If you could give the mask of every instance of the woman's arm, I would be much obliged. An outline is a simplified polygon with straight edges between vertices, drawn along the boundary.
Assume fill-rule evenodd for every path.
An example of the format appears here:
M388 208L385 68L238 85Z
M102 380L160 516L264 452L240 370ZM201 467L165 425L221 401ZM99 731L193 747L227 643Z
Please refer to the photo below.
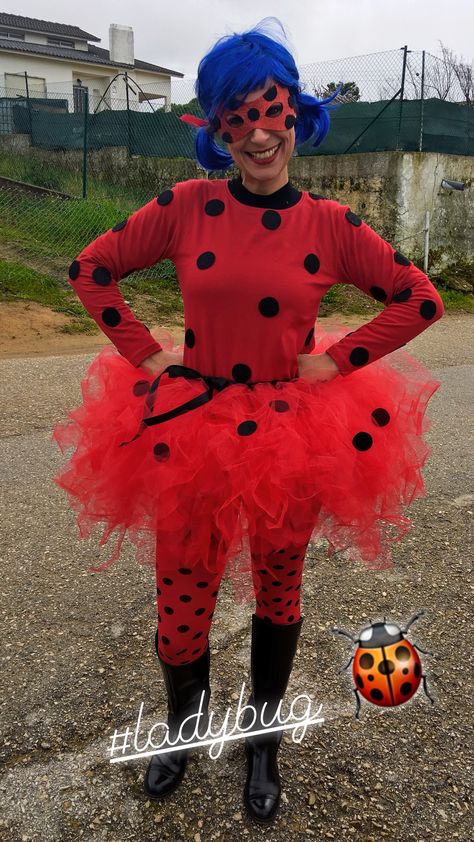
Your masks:
M161 259L167 257L172 259L175 250L178 234L178 216L179 194L184 184L179 183L171 190L166 191L89 244L72 263L69 270L69 280L87 311L124 357L138 367L145 359L162 350L161 345L153 339L147 327L136 318L124 299L119 287L120 280L131 272L151 266Z
M345 376L357 369L378 359L402 346L443 316L444 306L441 297L426 275L355 215L348 207L334 204L333 241L335 245L337 282L353 284L368 295L384 304L385 309L370 321L328 348L326 352L338 367L340 373Z

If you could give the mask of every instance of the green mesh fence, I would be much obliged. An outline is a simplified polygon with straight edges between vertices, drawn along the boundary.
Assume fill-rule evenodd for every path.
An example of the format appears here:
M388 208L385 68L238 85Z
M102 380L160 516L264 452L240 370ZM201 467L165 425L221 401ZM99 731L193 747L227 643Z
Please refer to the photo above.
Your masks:
M326 155L399 149L409 151L432 151L474 156L474 108L465 105L434 99L404 101L401 109L399 100L389 101L343 103L331 111L331 128L323 143L314 149L309 142L298 148L298 155ZM108 147L125 147L131 157L136 155L169 158L175 157L194 158L194 136L192 127L180 121L178 112L142 113L125 109L104 111L87 115L61 111L57 100L52 111L45 111L32 100L29 109L24 102L12 105L13 131L30 134L33 146L54 150L82 150L86 142L87 150L96 150Z
M372 152L398 149L408 151L432 151L464 155L474 155L474 107L433 99L404 101L401 109L399 100L370 103L361 102L342 104L331 113L331 128L321 146L313 147L309 142L298 148L298 155L331 155L349 152Z

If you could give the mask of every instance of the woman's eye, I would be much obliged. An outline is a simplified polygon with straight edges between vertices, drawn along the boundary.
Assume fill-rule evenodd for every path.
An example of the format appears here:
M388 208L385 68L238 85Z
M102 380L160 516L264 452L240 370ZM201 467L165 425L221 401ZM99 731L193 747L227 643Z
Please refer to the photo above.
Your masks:
M269 107L265 112L265 116L270 117L278 116L282 113L283 107L281 103L279 104L274 104Z
M229 126L234 127L234 128L242 125L244 121L243 122L243 118L237 115L232 115L227 118L227 122Z

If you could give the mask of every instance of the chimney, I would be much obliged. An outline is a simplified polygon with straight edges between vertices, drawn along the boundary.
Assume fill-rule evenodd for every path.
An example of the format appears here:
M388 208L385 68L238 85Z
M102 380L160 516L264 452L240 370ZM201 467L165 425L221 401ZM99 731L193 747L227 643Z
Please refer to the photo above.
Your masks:
M109 28L109 42L110 60L115 63L120 65L124 64L134 66L134 36L132 27L115 24L111 24Z

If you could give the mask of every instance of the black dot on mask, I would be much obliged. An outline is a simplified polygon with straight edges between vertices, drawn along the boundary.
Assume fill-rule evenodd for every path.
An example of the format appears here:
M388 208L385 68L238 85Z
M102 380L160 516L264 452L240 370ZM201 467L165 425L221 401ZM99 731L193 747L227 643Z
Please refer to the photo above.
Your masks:
M214 264L215 260L215 254L210 251L206 251L208 252L201 253L197 259L197 267L200 269L205 269L209 268Z
M260 113L258 109L254 108L250 108L247 113L248 119L253 122L257 121L260 117Z
M215 217L223 213L225 206L224 202L218 199L212 199L207 202L205 206L205 212L207 215Z
M386 291L382 288L378 286L371 286L369 290L371 295L379 302L383 302L387 299L387 295Z
M386 409L382 408L377 408L372 411L371 415L374 422L379 426L385 426L389 423L390 419L390 414Z
M160 442L155 445L153 449L153 453L155 458L158 462L163 462L167 461L170 457L170 449L168 445L164 442Z
M112 232L118 232L122 230L126 227L127 223L128 220L123 220L112 227Z
M192 569L190 568L180 567L179 569L178 567L178 572L182 575L189 575L192 573Z
M349 359L352 365L357 366L361 366L367 363L369 359L369 353L367 349L363 347L359 346L352 350L349 356Z
M171 203L174 197L173 191L168 189L162 192L157 198L157 203L161 206L165 206Z
M163 612L170 616L174 614L174 610L173 608L169 606L165 606L163 610L165 611Z
M210 584L206 581L199 581L198 583L197 581L196 587L200 588L201 589L207 588L209 585Z
M269 402L269 406L276 412L285 412L289 411L289 405L286 401L282 400L274 400Z
M408 258L398 251L394 251L394 261L398 264L404 266L408 266L412 263L411 262Z
M196 616L200 616L205 612L205 608L200 608L196 610L194 612Z
M248 420L243 422L238 425L237 431L240 436L247 436L252 434L256 431L257 427L257 423L253 421Z
M144 395L148 392L149 388L149 382L145 380L139 380L134 384L133 389L133 393L136 397L140 397Z
M92 277L95 283L102 286L108 286L112 281L112 277L110 271L106 268L101 266L95 268L92 273Z
M250 380L251 374L251 370L248 365L239 363L233 366L232 371L232 377L235 381L240 382L246 382Z
M180 633L185 633L190 630L188 629L190 628L189 626L185 624L182 624L178 626L177 629Z
M220 119L216 116L215 116L210 120L209 125L209 129L211 132L215 132L219 130L221 127L221 123Z
M75 260L71 263L68 273L70 280L73 280L72 281L76 280L80 272L80 265L79 261Z
M430 320L435 316L436 312L436 305L434 301L430 300L426 300L421 303L419 310L421 316L426 320Z
M233 139L230 133L228 132L224 132L222 135L222 140L227 143L233 143Z
M401 303L405 302L410 298L412 294L412 290L411 288L407 288L398 293L393 296L392 301L399 303Z
M360 451L366 451L370 449L373 443L372 436L366 432L359 432L352 438L352 443L355 448Z
M281 216L277 211L273 210L266 210L263 214L261 219L263 226L269 230L276 230L280 226L281 222Z
M288 130L292 128L293 128L296 123L296 117L293 115L287 115L285 119L285 128Z
M187 329L185 333L185 345L189 348L193 348L195 344L195 335L193 330L191 329Z
M304 266L307 271L312 274L317 273L320 267L320 263L319 259L316 254L310 253L305 257L304 262Z
M349 210L349 211L346 212L345 217L347 221L351 224L356 227L360 227L362 225L362 221L356 214Z
M168 577L164 577L162 580L163 584L169 585L173 585L173 581L172 579Z
M279 305L278 301L274 298L270 297L265 298L261 299L258 305L259 312L266 317L272 317L277 315L279 311Z
M170 641L167 636L163 635L161 637L160 635L160 640L163 644L168 645L170 644Z
M179 596L179 600L184 603L189 603L192 599L191 595L183 594Z
M293 109L297 108L296 107L296 101L294 96L292 95L291 94L288 98L288 106Z
M106 308L102 311L102 320L104 324L110 327L115 327L120 324L121 320L120 313L114 308L110 307Z
M263 98L267 101L273 101L277 96L277 89L275 85L273 85L263 94Z

